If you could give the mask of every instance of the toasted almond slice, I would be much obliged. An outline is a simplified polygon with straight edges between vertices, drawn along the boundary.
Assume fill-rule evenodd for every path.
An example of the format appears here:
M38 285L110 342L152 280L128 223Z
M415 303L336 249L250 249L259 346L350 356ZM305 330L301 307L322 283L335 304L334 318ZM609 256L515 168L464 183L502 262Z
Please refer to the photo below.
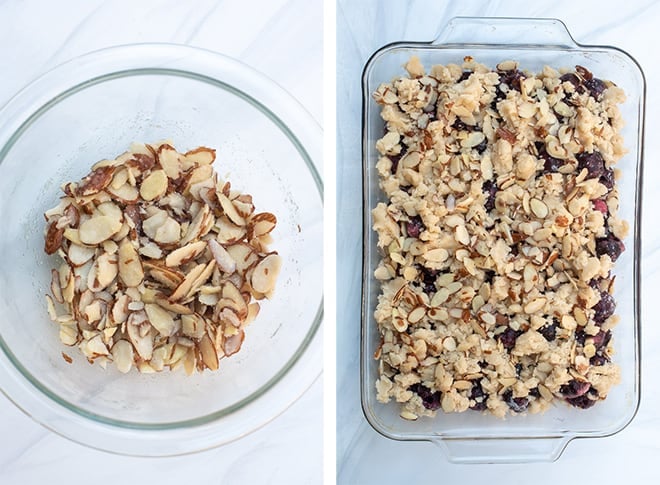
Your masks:
M155 263L144 260L143 265L150 275L153 278L160 283L171 289L178 287L184 281L184 275L177 271Z
M51 269L51 283L50 287L53 298L60 304L64 303L60 283L59 276L59 272L55 269Z
M193 282L190 289L184 298L187 299L194 295L199 289L210 277L214 269L216 264L215 260L212 259L206 266L202 272Z
M182 315L181 320L181 325L182 333L187 336L196 339L200 339L204 335L205 331L205 323L201 316L194 314L188 315Z
M407 318L409 322L413 324L418 322L424 317L426 313L426 309L422 306L414 308L410 313L409 313Z
M127 319L129 315L128 306L131 300L129 296L125 294L123 294L116 299L112 308L112 319L116 324L120 324L124 323Z
M152 259L159 259L163 257L163 252L161 248L153 242L150 241L145 244L141 246L139 250L139 254Z
M186 192L190 192L190 187L198 183L206 180L212 178L213 174L213 167L209 165L201 165L194 169L193 169L187 182Z
M118 370L123 373L128 373L133 365L134 358L133 347L130 342L122 339L116 342L112 348L112 355Z
M121 243L118 250L119 276L123 282L128 287L135 287L141 284L144 278L144 270L138 253L133 245L128 239L124 239Z
M228 308L224 308L220 313L219 317L222 322L226 324L232 325L235 327L240 328L242 325L242 321L238 316L232 309Z
M237 272L243 274L253 265L258 262L259 258L252 247L244 243L238 243L226 247L226 251L235 263Z
M70 228L72 227L68 227L66 228L65 228L63 233L63 237L73 243L79 245L83 245L82 241L80 240L79 231L78 229Z
M208 246L218 266L223 272L231 274L236 270L236 263L231 256L215 239L208 240Z
M50 295L45 295L47 303L47 308L49 316L50 317L52 321L57 321L57 315L53 299Z
M164 337L168 337L172 335L176 327L174 319L170 313L157 304L146 304L144 307L151 325Z
M247 326L248 325L254 321L254 320L258 315L260 310L260 306L258 302L253 302L248 305L248 313L243 323L243 327Z
M118 189L128 182L128 172L126 168L122 168L116 171L111 182L107 189Z
M195 259L206 249L207 245L206 241L197 241L197 242L186 244L186 245L175 250L168 254L165 260L166 267L177 267Z
M182 315L188 315L193 314L193 310L188 306L177 303L169 302L164 296L160 296L155 299L155 303L167 310L174 313Z
M158 161L168 177L174 180L179 177L181 170L181 166L180 155L173 147L168 144L163 144L158 148L157 155Z
M185 245L201 237L202 232L204 224L206 219L210 213L210 209L208 206L204 205L197 213L191 222L187 229L185 234L181 240L180 245Z
M207 334L204 334L199 343L199 348L204 364L211 370L217 370L219 366L218 357L217 353L213 344L211 340Z
M146 201L151 201L159 198L165 195L168 185L168 178L164 170L155 170L148 175L142 182L140 186L140 196Z
M129 338L135 349L141 358L147 361L151 358L153 350L153 335L151 330L152 328L147 318L145 311L140 311L129 314L126 326Z
M239 329L237 334L230 336L225 338L223 344L223 350L226 357L228 357L238 352L242 345L245 335L243 330Z
M242 200L239 196L239 198L233 200L232 202L238 213L241 217L246 218L250 216L254 212L255 208L251 201Z
M103 215L99 216L93 217L81 223L79 230L79 236L82 243L90 245L95 245L100 243L111 237L121 229L122 225L121 220L111 216Z
M183 365L185 373L189 376L193 374L195 367L196 361L195 352L193 348L188 348L187 352L183 359Z
M223 210L229 219L235 224L239 226L245 226L246 222L244 218L240 216L236 209L230 200L225 195L221 193L217 193L218 200Z
M103 253L96 261L96 280L99 290L105 289L107 287L113 282L118 273L117 262L117 255L111 255L107 253Z
M110 194L116 199L128 204L135 203L139 197L139 193L137 188L128 182L116 188L111 186L105 189Z
M225 215L216 219L214 228L217 233L217 239L219 243L224 245L231 244L238 242L245 237L246 231L245 227L238 226L231 222Z
M244 299L237 287L231 282L227 281L223 286L222 295L222 299L218 303L218 307L221 309L227 306L231 307L242 320L247 316L248 309Z
M275 228L277 220L274 214L265 212L256 215L249 221L248 238L251 239L256 237L260 237L269 233Z
M184 279L181 283L175 290L169 298L168 298L170 302L175 302L181 299L188 294L191 289L193 284L200 275L205 271L206 265L202 264L198 264L186 275Z
M215 161L216 155L216 150L210 148L204 147L199 147L195 149L187 152L185 154L187 161L201 165L211 165Z
M270 254L258 263L255 267L251 277L251 284L254 289L259 292L267 295L273 291L277 277L280 271L282 263L282 260L280 256L276 254Z
M96 194L107 187L112 180L115 171L115 167L109 165L105 166L102 166L95 169L82 180L76 191L76 196L84 197Z
M57 228L57 221L53 221L48 228L45 239L45 252L50 255L53 254L60 248L65 230L65 228Z
M78 327L69 325L61 325L60 327L59 336L61 341L64 345L71 346L75 345L78 341L79 335Z

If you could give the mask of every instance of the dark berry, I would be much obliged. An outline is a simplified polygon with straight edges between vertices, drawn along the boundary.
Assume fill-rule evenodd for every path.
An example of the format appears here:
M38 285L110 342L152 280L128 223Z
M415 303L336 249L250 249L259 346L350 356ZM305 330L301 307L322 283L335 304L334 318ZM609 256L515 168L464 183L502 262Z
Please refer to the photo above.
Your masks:
M575 341L581 345L584 345L586 340L588 336L584 330L582 329L578 329L575 333Z
M470 71L463 71L461 75L458 80L458 82L461 82L468 79L471 75L474 72Z
M452 128L453 128L459 131L469 131L471 127L465 123L459 118L458 117L454 123L453 122Z
M487 212L489 212L494 209L495 205L495 201L496 195L498 188L495 182L491 180L485 180L482 186L482 191L486 193L486 200L484 206Z
M503 332L498 335L498 338L505 348L508 350L512 349L515 346L516 340L520 334L520 332L515 330L510 327L506 327L508 328Z
M474 381L469 397L470 399L475 401L474 405L470 406L470 409L477 411L484 411L487 407L486 403L487 397L481 385L481 381Z
M577 155L578 165L578 172L585 168L586 168L588 172L587 178L599 178L605 174L605 170L604 161L600 153L596 151L590 153L584 152Z
M482 153L485 151L488 145L488 142L486 138L484 138L484 140L474 147L474 148L477 152L481 154Z
M441 404L441 393L438 391L434 392L427 387L419 383L409 386L409 390L415 393L422 399L423 405L426 409L432 410L436 410L440 408Z
M598 303L593 306L594 314L594 321L598 323L602 323L606 321L615 311L616 305L614 298L607 292L601 292L601 298Z
M601 256L607 254L613 262L616 261L621 254L625 249L625 247L621 240L612 234L608 234L605 238L600 238L596 239L596 255Z
M392 175L396 174L399 162L403 156L407 153L407 149L406 145L402 144L401 145L401 149L399 154L395 155L389 155L389 157L392 163L391 170Z
M422 274L423 288L425 292L429 295L437 291L436 283L437 276L440 272L437 270L435 270L423 267L422 270Z
M571 83L576 89L580 84L580 80L576 74L572 73L566 73L560 77L560 81L563 82L567 82Z
M553 322L545 325L537 331L548 341L552 341L556 339L556 334L558 323L556 319L553 319Z
M610 168L606 168L604 174L599 178L599 182L603 185L609 190L613 190L615 180L614 179L614 173L613 169Z
M527 409L529 402L528 398L524 397L513 397L513 392L509 389L502 394L502 399L509 407L513 412L518 413L524 412Z
M505 84L511 88L516 90L520 92L521 90L520 86L520 82L525 79L524 75L521 71L517 70L509 70L511 71L506 71L499 74L500 82L501 84Z
M544 160L543 173L553 173L558 172L559 168L564 165L564 161L556 158L549 155L546 150L545 145L541 143L542 144L537 144L537 148L539 155L540 159Z
M521 363L517 363L515 366L516 373L519 377L523 369L523 365Z
M593 344L597 350L600 350L607 347L611 339L611 331L602 331L602 329L599 333L592 337Z
M583 382L573 379L567 384L560 386L560 393L567 399L575 398L583 395L588 392L591 386L588 382Z
M412 216L406 226L408 236L411 237L418 238L419 236L426 228L419 216Z
M538 387L536 387L529 390L529 395L536 398L539 398L541 395L539 390Z
M601 80L596 78L591 78L593 79L585 80L583 84L590 94L594 99L599 100L602 96L603 92L605 91L606 87L605 83Z
M587 409L591 407L596 403L596 399L592 399L587 395L583 395L575 398L569 398L565 400L573 406L583 409Z
M593 206L594 210L600 211L603 215L603 216L607 217L608 213L608 209L606 201L602 199L597 199L592 201Z
M485 275L484 282L488 283L492 283L493 279L495 275L495 271L493 270L485 270Z
M596 354L598 355L591 356L590 363L593 366L600 366L604 365L610 361L605 356Z

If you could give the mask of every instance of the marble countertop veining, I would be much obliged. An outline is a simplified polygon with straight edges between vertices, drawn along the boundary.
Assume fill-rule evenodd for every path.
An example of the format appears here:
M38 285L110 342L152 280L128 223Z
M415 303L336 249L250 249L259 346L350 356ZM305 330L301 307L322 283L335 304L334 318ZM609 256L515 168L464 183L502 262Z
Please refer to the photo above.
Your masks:
M318 0L267 0L240 2L228 0L170 1L94 0L30 1L0 0L0 67L0 107L24 85L45 71L69 59L90 51L115 45L146 42L172 42L210 49L239 59L270 77L297 98L320 124L322 120L322 2ZM284 413L261 429L236 442L206 452L173 458L155 459L125 457L93 450L64 439L33 422L0 393L0 485L27 485L49 483L53 485L95 483L99 485L142 482L163 485L178 485L182 483L230 484L319 484L322 476L322 379L317 379L310 389Z
M580 1L564 0L531 2L526 0L492 1L439 1L339 0L337 10L337 139L337 255L337 301L342 303L337 310L337 433L338 484L360 484L436 483L453 484L490 483L508 485L533 483L538 485L564 482L610 484L627 483L657 483L660 472L654 464L659 451L660 415L657 410L660 382L655 370L660 366L660 355L655 347L660 340L660 330L655 324L655 293L660 286L660 225L654 222L654 208L660 205L660 194L654 185L660 175L660 165L654 162L660 141L654 134L660 125L658 117L660 73L655 53L648 43L655 35L660 14L660 3L652 1L616 1L598 0ZM647 83L644 209L642 267L642 401L636 418L626 429L609 438L576 440L569 444L559 462L524 465L451 465L436 446L425 442L396 442L383 437L373 430L363 417L359 394L360 287L361 250L360 231L354 230L361 225L361 75L364 64L375 50L388 43L403 40L429 41L435 37L439 27L455 16L553 17L564 21L574 38L581 44L618 46L631 54L642 65Z

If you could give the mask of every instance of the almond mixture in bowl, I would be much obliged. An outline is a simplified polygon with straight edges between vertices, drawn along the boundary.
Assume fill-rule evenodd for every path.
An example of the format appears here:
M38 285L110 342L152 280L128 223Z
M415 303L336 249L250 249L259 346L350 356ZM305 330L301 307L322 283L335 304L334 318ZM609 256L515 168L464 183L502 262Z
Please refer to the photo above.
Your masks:
M216 157L215 149L202 147L180 154L168 143L133 144L130 150L113 160L102 160L94 165L91 172L78 183L65 183L60 204L46 212L45 250L47 254L57 253L64 262L52 272L51 295L46 295L50 317L60 326L59 335L64 345L77 346L90 362L113 363L125 374L134 364L140 372L152 372L183 367L187 374L203 369L218 370L220 360L239 351L245 336L245 328L257 315L261 306L255 301L272 296L281 264L280 256L267 248L277 218L269 212L255 212L252 196L232 190L230 182L219 179L212 165ZM55 302L65 309L58 312Z

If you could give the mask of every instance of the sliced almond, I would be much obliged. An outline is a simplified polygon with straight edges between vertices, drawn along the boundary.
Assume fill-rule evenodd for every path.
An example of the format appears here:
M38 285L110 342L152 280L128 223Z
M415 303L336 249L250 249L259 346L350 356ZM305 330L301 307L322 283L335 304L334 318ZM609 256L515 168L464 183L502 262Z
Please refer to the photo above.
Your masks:
M236 269L236 263L231 256L215 239L208 240L208 246L219 268L224 272L229 274L233 273Z
M211 370L217 370L219 365L218 358L215 348L211 340L206 333L201 339L199 343L199 348L204 364Z
M171 336L176 328L173 316L167 311L157 304L146 304L144 307L149 320L152 325L162 336L167 337Z
M140 186L140 196L146 201L151 201L159 198L165 195L168 185L168 178L164 170L155 170L148 175L142 182Z
M150 360L153 350L153 337L151 329L152 328L147 318L145 311L131 313L129 317L126 325L129 338L139 356L146 361Z
M226 247L226 251L235 263L236 267L235 271L242 274L246 273L248 269L258 262L259 257L250 245L243 243L238 243Z
M202 208L195 216L188 227L184 236L181 240L181 245L187 244L201 237L203 230L205 222L210 213L210 208L205 205Z
M206 241L197 241L197 242L186 244L185 246L178 248L166 256L165 263L167 267L177 267L195 259L206 249L207 245Z
M253 302L248 305L248 313L243 323L243 326L246 326L253 322L258 315L260 310L260 306L258 302Z
M239 226L245 226L246 222L244 218L240 216L236 209L230 200L223 193L218 193L218 200L224 212L231 221L235 224Z
M82 243L89 245L95 245L100 243L111 237L121 229L122 225L122 220L115 217L102 215L100 216L93 217L81 223L79 230L79 236Z
M252 287L257 291L264 294L270 294L274 289L276 280L281 268L282 260L280 256L276 254L272 254L267 256L256 265L252 274L251 281Z
M256 215L250 220L248 232L250 239L263 236L271 232L275 228L277 221L276 216L270 213L265 212Z
M217 306L220 311L224 308L228 307L233 309L240 319L244 319L248 313L248 307L242 295L236 286L228 280L224 285L222 291L222 299L219 301Z
M65 230L64 228L58 228L56 220L50 224L48 228L45 240L45 251L48 255L53 254L60 248Z
M123 373L128 373L132 367L134 359L133 348L130 342L123 340L118 340L112 348L112 353L113 359L118 370Z
M193 283L204 271L207 265L202 264L198 264L186 275L184 280L179 285L168 299L172 302L175 302L181 299L188 294L192 287Z
M187 152L186 151L185 156L188 161L200 165L211 165L215 161L216 155L216 150L210 148L204 147L199 147L195 149Z
M159 163L169 178L174 180L179 177L181 170L181 166L180 155L174 148L167 144L159 146L157 154Z
M199 315L195 314L191 314L189 315L182 315L181 320L181 326L183 334L189 337L196 339L200 339L205 333L205 323L203 319Z
M144 260L143 265L144 267L151 277L168 288L174 289L182 283L184 279L184 275L177 271L155 263Z
M116 188L111 186L105 190L115 198L125 203L131 204L136 202L139 197L139 193L138 189L134 186L127 182L120 186Z
M135 287L141 284L144 278L144 270L138 253L134 246L128 239L124 239L119 246L118 254L119 272L120 277L125 286L130 287Z
M104 289L110 285L114 280L118 273L117 260L117 255L112 255L104 252L96 261L96 277L97 287L100 289Z
M59 273L57 270L53 269L51 271L51 283L50 287L53 298L60 304L64 303L64 301L60 284Z
M228 217L224 216L223 217L217 218L215 222L215 230L217 234L216 238L220 244L227 245L236 243L245 237L247 228L238 226L231 222Z
M224 355L228 357L238 352L242 345L245 335L242 329L236 334L225 338L223 343L223 347Z

